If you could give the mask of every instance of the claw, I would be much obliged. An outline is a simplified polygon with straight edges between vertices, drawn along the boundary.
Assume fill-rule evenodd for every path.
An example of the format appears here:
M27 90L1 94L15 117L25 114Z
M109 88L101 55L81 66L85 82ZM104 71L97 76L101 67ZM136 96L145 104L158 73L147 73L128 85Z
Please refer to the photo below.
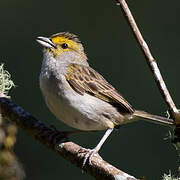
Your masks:
M88 159L88 163L91 164L92 158L95 154L98 154L96 150L97 149L90 149L86 154L83 161L83 167L84 167Z
M101 139L100 141L94 149L85 149L83 148L79 150L79 153L86 153L83 161L83 166L81 167L84 167L88 159L89 163L90 164L91 164L92 158L94 155L99 156L101 158L98 154L98 152L105 141L110 134L113 130L114 129L108 129L104 135Z
M83 148L79 150L79 153L85 153L85 154L82 167L84 167L87 161L88 161L88 162L90 165L93 157L93 156L98 155L98 153L96 149L95 148L93 149L85 149Z

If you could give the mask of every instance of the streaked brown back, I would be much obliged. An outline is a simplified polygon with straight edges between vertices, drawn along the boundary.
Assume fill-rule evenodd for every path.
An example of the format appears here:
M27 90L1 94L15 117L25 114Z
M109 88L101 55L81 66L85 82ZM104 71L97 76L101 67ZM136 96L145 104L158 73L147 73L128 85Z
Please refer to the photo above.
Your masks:
M77 64L72 64L70 65L69 65L67 74L65 74L66 79L75 91L82 95L85 93L87 93L97 97L98 98L111 104L117 108L119 112L124 113L133 113L134 111L130 104L115 90L115 88L110 85L101 75L91 68L90 67Z

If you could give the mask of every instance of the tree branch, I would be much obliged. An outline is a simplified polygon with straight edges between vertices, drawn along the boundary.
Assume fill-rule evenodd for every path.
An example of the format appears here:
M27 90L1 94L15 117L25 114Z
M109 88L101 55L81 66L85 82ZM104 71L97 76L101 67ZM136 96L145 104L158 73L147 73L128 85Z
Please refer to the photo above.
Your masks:
M171 114L175 120L177 124L180 124L180 115L178 110L169 92L163 79L160 71L158 67L157 62L152 55L151 52L140 31L130 10L125 0L116 0L121 6L127 20L127 21L130 26L137 41L140 47L144 54L148 64L153 74L153 76L159 89L161 94L167 105L169 109Z
M47 126L38 120L36 119L22 108L14 103L11 99L4 97L1 93L0 98L0 109L2 116L6 118L17 125L18 127L23 128L25 132L33 137L37 140L42 144L49 148L61 156L65 159L69 161L73 164L80 168L97 179L106 180L116 179L117 180L137 180L137 179L118 169L109 164L102 159L99 155L95 156L92 157L92 163L90 164L86 163L84 167L82 167L83 161L85 154L86 153L83 153L79 152L82 151L82 147L72 142L68 141L68 140L65 133L58 132L58 131L52 128L47 127Z

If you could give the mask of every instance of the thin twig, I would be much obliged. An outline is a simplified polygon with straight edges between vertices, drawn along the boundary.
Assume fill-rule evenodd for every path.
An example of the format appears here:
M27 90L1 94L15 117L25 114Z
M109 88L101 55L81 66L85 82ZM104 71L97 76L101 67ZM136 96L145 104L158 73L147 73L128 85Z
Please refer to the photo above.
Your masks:
M68 141L65 133L58 132L55 128L50 128L38 120L36 119L22 108L14 103L11 99L7 98L0 94L0 109L2 116L14 123L19 127L23 129L26 133L30 135L39 141L39 142L52 150L81 169L85 172L93 176L97 180L123 180L137 180L137 179L118 169L106 162L98 155L92 157L91 165L87 162L83 168L82 166L85 155L84 151L87 150L72 142Z
M124 13L129 24L138 43L146 58L148 64L153 74L153 76L159 88L160 92L168 107L173 117L177 122L178 124L178 120L180 123L180 115L177 108L176 107L169 92L163 79L157 64L157 62L152 55L149 48L147 44L143 38L141 33L135 21L127 4L125 0L117 0L117 1L121 6Z

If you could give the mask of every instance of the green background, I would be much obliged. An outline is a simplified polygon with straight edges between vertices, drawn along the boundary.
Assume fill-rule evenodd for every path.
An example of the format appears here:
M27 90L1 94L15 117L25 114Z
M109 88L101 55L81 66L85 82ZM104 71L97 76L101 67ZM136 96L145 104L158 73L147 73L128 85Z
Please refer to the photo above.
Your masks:
M35 40L37 36L49 36L54 33L65 31L73 32L78 35L83 43L91 65L115 86L136 109L141 109L155 114L164 115L167 108L158 90L146 63L143 55L134 38L130 29L127 24L119 6L117 7L114 0L105 1L101 0L97 1L71 0L37 0L0 0L0 61L4 63L8 71L12 74L12 78L17 86L10 94L15 102L20 105L39 119L50 125L54 125L60 130L71 129L60 122L50 113L45 104L39 88L39 80L38 80L42 59L42 48ZM151 180L156 180L161 179L163 173L168 173L170 169L175 173L178 166L178 157L174 147L169 142L164 140L168 132L168 128L142 121L122 126L119 131L114 132L108 139L99 153L104 159L126 172L137 177L144 176ZM175 0L171 1L165 0L151 0L147 1L137 0L129 0L128 3L147 42L155 57L158 61L161 71L170 91L175 103L180 104L180 98L179 71L180 63L179 39L180 25L180 0ZM26 135L23 131L19 130L15 151L24 166L28 180L37 180L42 179L46 180L73 179L92 179L92 177L83 174L81 170L75 167L38 143L32 138ZM85 147L90 148L94 147L102 136L104 132L79 135L70 138L75 142Z

